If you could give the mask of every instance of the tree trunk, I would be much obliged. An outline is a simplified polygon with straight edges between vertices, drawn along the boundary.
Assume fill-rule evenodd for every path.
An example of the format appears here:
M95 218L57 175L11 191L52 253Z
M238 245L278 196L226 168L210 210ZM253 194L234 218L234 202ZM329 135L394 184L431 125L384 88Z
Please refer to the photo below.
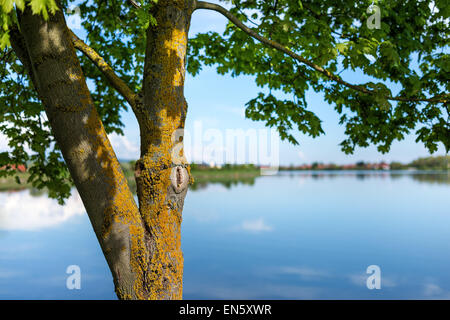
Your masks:
M137 161L135 173L139 203L138 209L91 98L62 13L59 11L45 22L39 15L32 15L29 7L19 16L20 32L12 33L11 39L14 50L26 68L44 106L54 135L85 207L113 276L117 295L121 299L182 299L183 258L180 243L181 214L189 180L189 168L183 154L183 130L187 106L183 94L187 33L194 4L194 0L160 0L152 12L159 24L149 28L144 76L143 99L136 112L141 134L141 158Z
M148 246L149 257L148 274L144 284L146 297L153 299L182 299L183 257L180 244L180 232L183 204L189 181L189 167L183 153L183 132L187 108L184 96L185 61L189 25L194 3L193 1L180 0L176 1L160 0L152 12L158 24L149 28L147 34L146 60L144 70L143 103L137 114L141 136L141 158L137 161L135 173L140 210L146 229L146 242Z

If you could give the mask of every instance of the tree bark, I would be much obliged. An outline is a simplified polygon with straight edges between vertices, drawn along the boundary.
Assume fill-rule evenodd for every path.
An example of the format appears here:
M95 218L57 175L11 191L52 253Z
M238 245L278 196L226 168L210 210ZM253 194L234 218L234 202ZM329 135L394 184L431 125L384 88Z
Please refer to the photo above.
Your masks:
M187 109L184 93L185 65L188 33L191 15L194 9L194 0L160 0L151 12L157 21L156 26L150 26L147 32L147 42L143 84L143 105L138 107L137 117L140 126L141 142L141 156L136 165L135 173L140 210L146 229L146 238L149 255L147 277L144 282L144 297L154 299L182 299L183 259L180 242L182 211L190 177L188 164L183 153L183 132Z
M73 45L71 34L67 27L61 10L46 21L39 15L33 15L28 7L19 15L20 31L15 32L11 40L14 50L26 68L44 106L53 133L85 207L114 279L116 294L121 299L182 299L183 259L180 242L181 215L190 177L188 164L183 153L183 131L187 108L184 96L184 82L187 39L190 20L195 4L195 0L160 0L152 10L158 25L149 27L144 72L142 101L133 108L139 123L141 136L141 156L136 165L135 175L139 202L139 210L136 204L92 100Z
M26 66L42 101L54 136L61 151L87 212L113 276L118 298L136 298L136 284L139 280L139 263L144 264L143 243L143 225L135 202L91 98L77 57L61 11L59 11L46 22L39 15L33 15L28 7L23 14L18 15L22 33L12 41L23 46L14 46L24 48L27 55L21 55L22 63Z

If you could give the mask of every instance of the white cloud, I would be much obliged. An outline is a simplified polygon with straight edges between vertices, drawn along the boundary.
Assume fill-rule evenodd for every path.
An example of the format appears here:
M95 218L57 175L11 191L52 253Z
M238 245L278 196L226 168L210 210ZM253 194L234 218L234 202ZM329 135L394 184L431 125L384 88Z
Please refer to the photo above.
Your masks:
M433 283L429 283L424 285L424 295L428 297L438 296L442 294L445 291L437 285Z
M449 300L450 298L450 291L447 290L442 288L438 285L436 283L434 280L428 280L423 286L423 296L427 299L445 300Z
M182 214L186 217L189 217L189 219L194 219L199 222L207 222L216 221L220 219L220 216L219 211L213 208L205 208L201 209L198 209L190 210Z
M125 136L120 135L115 133L113 133L108 136L112 146L119 160L120 159L125 159L129 160L134 159L139 159L139 148L137 143L132 142Z
M2 133L0 133L0 152L10 151L11 149L8 145L8 141L6 136Z
M262 218L258 218L260 219L243 221L239 229L246 231L257 233L263 232L270 231L274 228L266 224Z
M377 59L372 55L368 54L364 54L364 55L370 62L371 63L375 63Z
M0 247L0 256L1 256L3 260L8 259L15 259L15 257L18 253L25 254L33 251L35 252L40 249L41 245L35 242L31 243L24 243L20 244L18 243L13 246L15 247L4 246L6 247ZM1 228L1 219L2 219L0 214L0 230ZM1 231L5 232L4 230Z
M0 279L7 279L16 277L23 275L23 273L22 272L7 270L1 270L0 268Z
M323 289L318 287L311 287L290 285L266 284L249 285L243 284L237 286L218 283L211 283L206 285L196 282L185 285L186 290L184 292L185 295L205 296L206 297L216 299L246 299L244 300L253 299L317 299L323 295Z
M298 151L298 155L301 160L307 160L307 158L304 152L300 151Z
M366 286L368 277L371 275L369 274L353 274L348 276L349 280L354 284L358 286ZM396 281L395 281L391 278L382 275L381 278L381 287L388 287L388 288L392 287L396 287L397 285Z
M46 195L37 197L33 197L27 190L13 193L7 192L0 193L0 202L2 205L0 208L0 230L36 230L54 226L64 222L75 216L83 215L85 211L83 204L76 190L66 202L64 206L59 205L56 200L48 198Z
M331 276L326 272L314 269L307 267L281 267L279 270L280 273L284 274L297 275L302 278L307 279L319 278L324 277Z
M348 276L351 283L352 283L359 286L365 286L367 281L367 275L359 274L353 274Z

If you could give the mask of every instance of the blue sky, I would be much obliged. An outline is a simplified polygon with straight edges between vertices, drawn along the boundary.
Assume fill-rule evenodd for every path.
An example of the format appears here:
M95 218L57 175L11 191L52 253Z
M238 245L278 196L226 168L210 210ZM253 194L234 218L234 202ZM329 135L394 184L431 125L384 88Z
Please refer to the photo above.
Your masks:
M223 76L216 73L215 68L205 67L195 78L187 74L185 85L185 94L188 104L188 113L186 123L186 138L190 135L192 139L185 139L185 150L189 161L202 162L210 162L204 155L206 149L220 155L214 158L216 162L223 162L224 143L217 143L213 136L218 133L222 135L224 140L228 129L239 129L247 131L267 129L262 122L255 122L245 118L244 111L246 102L255 97L262 90L256 86L253 76L240 76L236 78L227 75ZM309 163L316 161L320 162L351 163L358 161L395 161L408 162L418 157L429 156L428 152L422 145L415 142L415 138L413 134L400 142L394 142L389 153L385 154L379 153L374 146L356 149L353 155L346 155L340 150L339 143L345 139L343 127L338 124L339 118L333 107L325 102L321 94L310 91L306 97L310 110L316 113L323 122L324 135L314 139L293 131L300 144L296 146L280 141L277 156L281 165ZM134 115L130 112L122 112L122 118L125 125L124 136L111 135L110 138L119 159L137 159L139 155L139 130ZM227 20L217 12L205 10L197 10L193 15L190 32L190 38L199 32L215 31L220 32L224 30ZM343 78L349 80L353 83L364 83L370 79L359 73L342 73ZM68 19L68 25L83 39L85 32L73 26L75 20ZM7 149L7 143L4 137L0 136L0 151ZM446 153L441 145L436 154L441 155ZM392 91L395 95L395 85ZM245 157L245 162L251 162ZM201 132L195 136L196 131Z

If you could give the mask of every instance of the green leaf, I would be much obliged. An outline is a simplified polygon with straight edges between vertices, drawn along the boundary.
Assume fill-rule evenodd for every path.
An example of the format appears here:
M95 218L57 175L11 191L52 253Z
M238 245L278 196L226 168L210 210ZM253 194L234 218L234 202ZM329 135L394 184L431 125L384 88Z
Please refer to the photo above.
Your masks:
M0 50L6 49L4 48L6 47L10 47L11 44L10 43L9 33L7 32L6 32L2 34L0 38Z
M30 4L33 14L41 14L46 21L49 17L49 13L53 14L59 9L55 1L56 0L30 0Z
M25 0L15 0L15 4L18 9L22 11L24 10L25 6Z
M9 13L13 9L15 1L13 0L0 0L0 5L4 13Z

